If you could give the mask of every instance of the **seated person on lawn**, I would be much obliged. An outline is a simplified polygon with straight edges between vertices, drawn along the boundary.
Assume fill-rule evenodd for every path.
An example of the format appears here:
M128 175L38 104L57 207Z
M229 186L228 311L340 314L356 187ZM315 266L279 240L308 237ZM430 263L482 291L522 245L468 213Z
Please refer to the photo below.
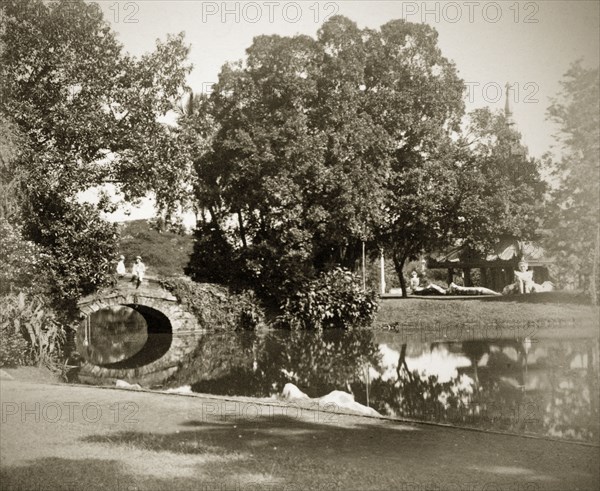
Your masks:
M464 287L451 283L449 287L446 289L430 282L426 287L419 287L419 279L416 272L413 272L410 281L410 285L412 293L418 295L500 295L500 294L492 290L482 287Z
M413 293L419 290L420 286L420 281L418 275L416 271L411 272L411 277L409 282L410 288Z
M446 295L446 290L430 282L426 287L419 286L420 282L417 272L413 271L411 274L410 283L409 281L411 292L416 295Z
M519 293L530 293L534 290L533 271L528 269L528 263L525 261L520 261L518 264L518 271L514 271L514 278L517 285L518 285Z
M549 281L545 281L541 284L535 283L533 279L534 270L528 270L528 263L523 260L518 263L518 271L514 271L514 283L506 286L503 291L504 295L516 293L525 294L540 292L551 291L554 289L554 285Z

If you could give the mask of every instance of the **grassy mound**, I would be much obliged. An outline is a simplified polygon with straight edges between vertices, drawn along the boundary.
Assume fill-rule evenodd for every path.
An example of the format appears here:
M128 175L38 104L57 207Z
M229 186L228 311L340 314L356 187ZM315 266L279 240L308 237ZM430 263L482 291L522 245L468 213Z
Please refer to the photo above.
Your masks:
M144 262L147 268L147 274L153 276L178 276L183 275L193 249L193 235L181 235L167 231L160 232L151 228L147 220L134 220L121 223L121 232L120 253L124 255L127 268L130 269L134 258L138 255L142 256Z

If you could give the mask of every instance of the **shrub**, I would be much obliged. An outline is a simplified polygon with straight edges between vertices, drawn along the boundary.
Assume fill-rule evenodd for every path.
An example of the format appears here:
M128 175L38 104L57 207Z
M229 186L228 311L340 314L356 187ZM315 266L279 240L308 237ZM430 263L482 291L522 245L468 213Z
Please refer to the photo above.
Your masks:
M228 241L224 233L212 223L199 223L195 229L193 252L190 257L189 262L185 269L185 273L191 277L194 281L227 284L231 283L236 274L237 268L234 263L233 248Z
M65 339L65 332L61 324L57 321L56 316L52 310L47 307L45 298L41 296L28 296L22 293L2 296L3 307L0 311L0 366L30 365L35 364L39 366L44 365L50 368L55 368L62 353L62 349Z
M14 322L4 313L11 311L7 297L1 297L4 307L0 312L0 367L5 366L12 367L16 366L27 365L29 360L29 348L27 343L20 330L19 322Z
M20 228L0 217L0 294L7 294L15 290L36 288L37 291L42 291L45 287L43 266L44 262L44 256L38 246L32 242L24 239Z
M255 236L252 242L242 246L231 229L223 228L212 222L198 224L195 234L194 251L190 258L189 264L185 271L194 281L225 284L236 290L253 290L266 307L277 309L282 298L286 298L305 282L307 277L312 277L315 269L311 263L312 248L310 234L294 227L285 227Z
M377 294L372 291L363 291L359 278L350 271L342 268L336 268L328 272L322 273L318 278L308 282L305 286L290 297L282 307L283 313L278 317L277 322L282 327L307 329L340 328L348 329L354 327L368 326L372 322L378 307Z
M226 287L213 284L196 283L187 278L169 278L160 281L161 286L168 290L186 307L195 315L201 327L205 329L253 329L264 322L264 313L253 292L249 291L238 293L230 293Z
M56 305L61 305L61 309L74 305L79 297L93 292L100 287L110 284L112 271L117 253L118 231L115 224L109 223L102 218L98 209L88 204L81 204L67 200L56 194L41 192L30 197L25 222L25 236L40 246L48 255L44 266L50 281L52 295Z

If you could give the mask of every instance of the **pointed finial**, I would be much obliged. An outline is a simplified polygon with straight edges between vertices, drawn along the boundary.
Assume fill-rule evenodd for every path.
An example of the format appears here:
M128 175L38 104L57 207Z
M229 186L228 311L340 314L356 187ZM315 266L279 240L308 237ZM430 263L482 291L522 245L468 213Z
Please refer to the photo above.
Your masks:
M507 124L510 125L514 124L512 110L510 104L510 91L512 88L512 86L508 81L505 86L506 90L505 112L505 116L507 121Z

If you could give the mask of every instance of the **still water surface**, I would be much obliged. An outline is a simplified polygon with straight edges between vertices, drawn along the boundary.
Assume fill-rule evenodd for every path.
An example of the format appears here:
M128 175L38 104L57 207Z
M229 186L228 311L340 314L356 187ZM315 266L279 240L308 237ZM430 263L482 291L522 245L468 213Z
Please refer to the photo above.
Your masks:
M328 330L322 333L301 331L235 332L208 332L198 336L195 350L185 357L179 369L162 387L190 386L194 392L235 396L276 397L290 381L311 397L320 397L336 389L352 393L356 401L376 409L380 414L398 418L588 442L599 444L599 407L598 338L564 339L544 339L540 332L535 338L480 339L432 342L388 332ZM90 319L104 329L104 334L97 333L91 340L93 363L122 360L128 350L139 359L144 353L138 324L129 332L122 317L118 329L107 327L112 323L97 319ZM153 337L151 333L145 342L145 347L152 346ZM93 347L94 338L101 344Z
M82 322L75 339L77 351L82 354L87 361L97 365L103 365L123 361L141 351L148 342L148 326L143 316L132 308L125 306L112 306L94 312Z

